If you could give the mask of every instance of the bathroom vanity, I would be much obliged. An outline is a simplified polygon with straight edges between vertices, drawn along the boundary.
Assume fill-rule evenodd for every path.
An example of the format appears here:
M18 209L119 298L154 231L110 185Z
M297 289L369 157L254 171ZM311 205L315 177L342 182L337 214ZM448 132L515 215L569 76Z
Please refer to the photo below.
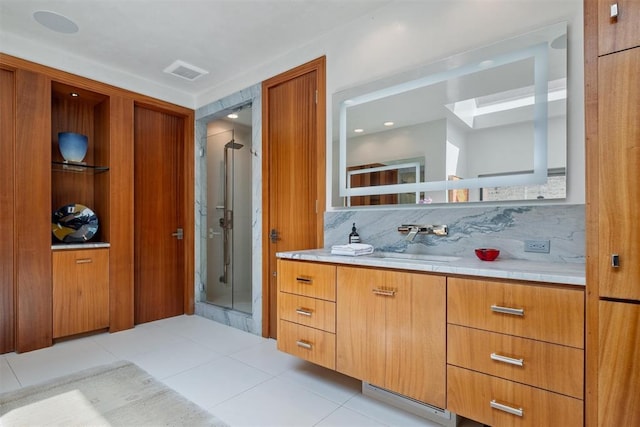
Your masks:
M507 259L489 263L460 257L378 254L357 257L334 256L325 250L278 253L278 349L345 374L415 405L416 401L425 404L426 412L436 414L435 421L454 426L456 414L489 425L539 426L544 425L583 426L584 372L584 264L547 264Z

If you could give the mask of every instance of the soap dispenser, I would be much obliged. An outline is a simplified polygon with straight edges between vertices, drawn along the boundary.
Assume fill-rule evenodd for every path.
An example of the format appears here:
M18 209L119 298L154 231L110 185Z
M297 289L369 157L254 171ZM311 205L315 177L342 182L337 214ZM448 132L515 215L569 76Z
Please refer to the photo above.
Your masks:
M356 230L355 223L353 223L352 230L350 234L349 235L349 243L360 243L360 237Z

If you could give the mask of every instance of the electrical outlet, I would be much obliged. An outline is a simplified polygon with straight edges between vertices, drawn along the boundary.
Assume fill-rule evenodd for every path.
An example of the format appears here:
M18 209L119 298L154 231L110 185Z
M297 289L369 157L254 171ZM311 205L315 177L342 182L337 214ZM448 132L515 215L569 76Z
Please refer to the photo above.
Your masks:
M548 253L550 252L550 240L525 240L524 250L525 252Z

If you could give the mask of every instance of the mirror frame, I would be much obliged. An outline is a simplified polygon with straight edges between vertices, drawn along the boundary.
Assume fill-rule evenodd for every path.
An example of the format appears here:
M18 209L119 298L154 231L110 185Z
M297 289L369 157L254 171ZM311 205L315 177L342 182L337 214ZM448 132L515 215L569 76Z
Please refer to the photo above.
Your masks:
M566 35L567 23L561 22L486 47L456 55L414 70L334 94L334 109L337 104L339 125L339 196L344 200L351 196L358 196L429 191L445 191L459 189L476 189L487 187L542 184L547 181L548 125L548 95L549 65L548 52L550 41L539 42L523 47L517 47L522 43L551 31L555 33L562 30ZM351 188L348 184L347 159L347 110L358 105L434 84L480 71L486 70L530 58L534 58L534 103L533 107L534 137L533 171L505 176L488 176L455 180L448 180ZM382 89L369 90L373 87L379 87L382 83Z

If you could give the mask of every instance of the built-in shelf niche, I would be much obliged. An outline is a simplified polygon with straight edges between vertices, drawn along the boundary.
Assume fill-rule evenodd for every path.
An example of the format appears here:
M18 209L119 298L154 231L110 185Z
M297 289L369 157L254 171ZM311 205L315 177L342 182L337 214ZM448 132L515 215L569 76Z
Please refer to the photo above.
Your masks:
M97 215L99 223L98 233L88 243L109 242L109 172L110 161L109 152L110 136L109 127L110 105L108 96L84 89L53 81L51 85L51 158L52 162L51 187L51 213L62 206L73 203L79 203L88 207ZM58 132L74 132L88 136L88 151L82 163L66 162L60 152L58 144Z

